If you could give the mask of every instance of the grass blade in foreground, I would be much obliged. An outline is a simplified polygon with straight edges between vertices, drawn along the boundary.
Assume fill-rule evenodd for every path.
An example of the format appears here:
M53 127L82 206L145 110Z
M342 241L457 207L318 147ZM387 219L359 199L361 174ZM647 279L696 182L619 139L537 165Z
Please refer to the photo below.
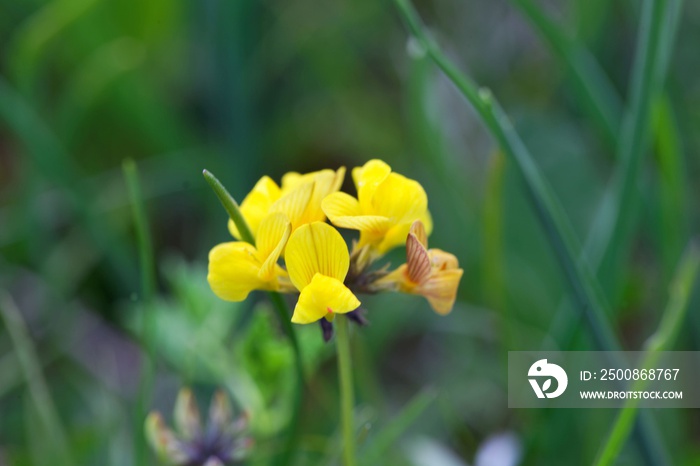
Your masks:
M617 154L619 162L613 180L614 189L607 192L586 244L586 252L597 269L600 280L604 283L609 296L615 296L617 278L621 263L627 254L622 247L628 243L633 231L634 220L641 206L636 199L639 195L638 184L643 165L642 160L648 146L652 103L658 94L662 84L668 57L675 35L674 9L681 0L646 0L643 7L636 54L630 86L631 92L628 107L623 119Z
M142 337L146 352L139 392L139 398L136 411L134 437L136 452L136 465L146 465L146 439L142 432L142 426L147 414L153 383L153 378L155 367L155 348L154 325L152 304L155 292L156 273L155 269L152 244L137 166L133 160L129 159L123 162L122 168L132 209L133 220L136 231L141 272L142 298Z
M415 37L433 60L474 108L491 134L496 140L507 157L512 160L522 176L533 206L543 226L561 266L564 270L574 295L587 319L598 347L602 350L615 350L619 348L617 340L607 321L605 309L606 305L598 285L585 262L577 260L576 252L580 249L570 223L557 199L504 112L487 89L479 89L471 79L461 73L446 57L434 41L428 37L416 12L407 0L395 0Z
M655 366L660 352L670 350L685 319L690 298L700 265L700 250L692 244L678 267L674 279L671 284L670 298L657 331L648 341L646 353L640 365L640 369L649 369ZM636 416L639 403L639 399L627 399L618 417L606 442L602 448L598 457L597 466L608 466L614 464L630 433ZM632 390L643 390L648 381L639 379L633 386Z
M28 334L20 313L9 294L0 289L0 313L13 345L30 393L31 400L34 405L48 436L47 443L53 447L54 460L60 465L68 466L76 464L71 457L66 435L55 408L54 404L42 373L41 365L35 348Z
M300 418L303 399L302 398L304 383L303 363L297 337L291 323L289 310L282 296L275 292L269 292L268 294L282 326L293 347L297 377L297 386L292 415L287 432L284 450L275 463L284 466L290 465L295 454L298 435L297 426ZM203 176L214 191L223 206L236 226L243 240L255 246L255 240L245 219L242 214L236 201L216 177L207 170L203 170Z
M587 322L598 350L615 351L621 348L607 318L607 306L603 292L586 262L578 259L581 249L565 212L505 113L487 89L481 89L467 76L461 73L457 68L444 54L434 40L428 36L417 13L408 0L394 0L416 39L441 70L469 102L506 155L518 169L524 181L529 197L561 266L580 310ZM652 458L662 459L668 457L658 436L651 435L650 418L640 418L640 447L646 450Z
M409 429L435 400L437 396L437 392L430 388L420 392L407 403L401 410L374 438L371 443L364 452L361 463L369 466L381 463L382 455L389 450L405 431Z
M582 105L590 112L603 134L606 144L612 148L617 147L622 104L612 84L597 61L587 49L579 44L576 40L570 38L550 19L530 0L510 0L522 11L542 37L553 53L568 68L578 92Z

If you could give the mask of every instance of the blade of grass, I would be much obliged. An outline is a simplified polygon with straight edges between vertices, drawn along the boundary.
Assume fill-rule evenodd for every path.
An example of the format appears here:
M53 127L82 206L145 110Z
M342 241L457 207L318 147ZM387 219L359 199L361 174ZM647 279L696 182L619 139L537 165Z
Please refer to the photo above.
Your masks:
M295 395L295 400L292 414L287 432L287 436L282 454L278 456L275 464L283 466L291 464L296 453L297 440L299 433L298 424L300 420L303 400L304 376L303 363L297 337L290 320L290 312L287 305L281 295L275 292L269 292L268 294L282 326L293 347L297 377L297 389ZM203 175L207 182L213 190L239 231L242 239L250 244L255 245L255 240L245 219L242 214L236 201L216 177L207 170L203 170Z
M156 274L152 243L138 170L134 160L128 159L123 162L122 167L132 209L133 221L136 231L141 276L142 310L142 336L145 349L145 356L141 376L134 431L134 444L136 451L136 465L147 465L146 446L146 440L142 432L150 401L153 383L155 366L155 331L152 306L155 293L156 281Z
M566 278L581 313L585 318L597 348L603 351L614 351L619 349L620 345L607 319L608 312L605 298L601 289L584 258L579 259L580 248L572 227L561 205L543 176L509 119L488 90L479 88L469 77L460 72L457 68L444 54L436 42L428 36L416 11L408 0L394 0L397 6L412 33L435 63L473 107L483 123L500 146L503 152L520 172L530 199ZM660 438L652 434L650 428L646 427L641 431L639 445L648 453L648 457L658 459L667 457ZM652 420L640 417L640 423L648 426Z
M618 95L609 79L597 61L588 50L577 41L566 35L560 27L543 13L531 0L511 0L525 15L557 59L563 63L569 71L582 105L589 113L599 128L608 147L613 151L617 146L622 104Z
M640 207L635 198L639 196L638 183L642 167L643 157L647 149L651 109L651 104L660 91L667 64L661 59L671 53L661 50L662 45L667 48L672 47L675 30L675 24L667 18L674 10L661 0L645 0L638 36L638 44L631 79L629 103L623 121L617 154L618 165L612 181L614 189L607 192L600 213L596 218L586 246L586 252L592 264L597 266L599 279L606 289L608 296L614 296L619 275L617 271L629 248L623 246L630 243L634 222ZM668 0L671 6L681 0Z
M214 191L223 206L236 226L241 236L242 240L252 245L255 245L255 240L252 233L235 200L217 178L207 170L203 170L203 176L207 182Z
M42 373L40 360L21 315L10 295L0 289L0 313L12 342L30 393L31 400L49 437L49 442L53 449L52 453L60 465L69 466L77 464L72 458L65 430L61 423L47 385Z
M636 187L646 146L645 136L649 125L651 104L662 91L662 87L672 52L682 0L651 1L645 2L644 13L640 26L638 44L630 87L631 91L630 104L625 114L622 136L618 137L619 121L622 111L618 96L609 80L595 59L581 44L570 38L530 0L511 0L526 16L556 57L568 67L574 78L575 84L582 89L582 105L596 110L592 113L613 137L607 139L615 143L617 159L621 161L606 194L603 205L597 214L592 232L586 242L585 251L592 256L589 263L597 272L615 258L624 255L625 245L630 244L629 238L641 200ZM610 283L609 276L614 275L616 268L600 283Z
M648 342L646 351L639 366L640 369L650 369L655 367L661 352L671 350L674 342L686 317L689 301L700 265L700 250L692 244L679 263L670 287L670 298L663 315L658 329ZM606 441L602 446L595 464L599 466L608 466L614 464L632 429L638 411L639 399L628 399L621 410ZM639 379L634 385L632 390L644 390L649 381Z
M396 416L373 438L371 442L366 448L362 457L361 464L372 465L381 464L382 457L395 443L400 438L402 434L408 430L437 398L437 392L431 388L420 392L404 406Z
M655 136L658 173L659 201L659 244L664 269L665 283L670 278L673 271L673 266L678 260L682 251L682 245L687 239L687 224L685 212L685 202L687 190L682 150L679 131L669 99L665 96L658 99L654 107L654 123L653 127Z
M428 37L416 12L407 0L394 0L411 31L433 60L474 108L484 124L500 146L506 156L514 163L521 175L533 206L558 258L582 310L586 315L599 348L609 350L619 348L615 337L605 318L605 302L596 283L585 262L577 260L575 253L578 244L569 221L563 209L509 120L489 91L485 89L479 89L471 79L461 73L447 58L436 43Z

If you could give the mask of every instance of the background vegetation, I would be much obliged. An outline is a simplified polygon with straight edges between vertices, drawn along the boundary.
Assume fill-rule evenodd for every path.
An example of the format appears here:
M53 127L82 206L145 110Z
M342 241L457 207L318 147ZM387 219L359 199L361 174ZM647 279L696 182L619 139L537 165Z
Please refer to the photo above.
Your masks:
M285 172L358 165L378 156L425 186L436 226L430 244L455 253L465 271L456 308L448 317L437 317L420 298L391 295L364 298L372 325L354 332L354 357L360 425L360 456L367 465L427 465L590 464L597 456L618 413L613 410L508 410L506 364L508 350L553 349L599 349L602 340L577 300L567 300L577 276L564 270L556 225L572 226L569 259L575 268L594 271L599 281L603 328L625 349L640 350L660 324L673 274L699 224L700 74L700 3L674 0L422 1L415 4L447 58L468 74L500 100L561 210L543 201L518 162L431 59L431 43L414 39L393 2L339 2L256 0L179 2L162 0L0 0L0 464L17 466L154 464L142 442L142 420L150 408L169 414L180 385L194 386L203 403L218 385L227 388L239 406L250 410L257 446L249 464L266 464L279 452L291 405L294 378L292 353L263 294L238 305L218 301L205 283L207 252L214 244L227 240L226 215L200 174L203 168L213 171L239 201L263 173L278 179ZM298 465L333 464L340 460L334 347L323 344L318 326L298 327L308 378L299 433ZM658 429L654 436L676 465L700 462L700 418L694 409L646 412ZM130 198L121 165L127 157L137 162L157 276L153 294L142 278ZM700 350L700 317L696 295L676 324L682 329L672 348ZM632 436L621 453L619 464L642 464L654 459ZM154 332L144 332L143 315L154 316ZM152 349L156 364L145 362Z

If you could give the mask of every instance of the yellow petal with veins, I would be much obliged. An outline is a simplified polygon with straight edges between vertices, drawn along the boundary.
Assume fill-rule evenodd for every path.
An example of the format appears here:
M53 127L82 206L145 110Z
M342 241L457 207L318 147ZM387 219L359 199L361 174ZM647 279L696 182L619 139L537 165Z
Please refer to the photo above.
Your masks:
M345 193L338 192L328 196L323 200L322 205L324 211L333 224L339 227L359 230L367 233L371 235L383 235L391 225L391 221L389 218L375 215L363 215L358 201L353 197ZM405 237L400 241L404 241Z
M222 299L229 301L244 301L251 291L258 289L270 290L276 288L276 283L263 280L258 276L261 265L254 246L244 242L229 242L218 245L211 250L209 256L209 270L207 279L213 292Z
M304 216L308 206L312 198L315 186L315 182L308 182L300 185L294 188L285 194L270 207L270 212L279 212L286 215L292 225L293 230L303 223Z
M280 189L274 181L267 176L263 176L256 184L249 194L246 196L240 206L240 210L248 225L255 238L260 223L268 214L273 203L278 200L281 194ZM240 234L234 223L229 219L228 226L229 230L235 238L241 239Z
M427 208L427 196L421 185L417 182L396 173L391 173L386 178L377 188L372 199L372 209L374 214L384 216L392 219L396 224L407 223L412 223L423 215Z
M371 209L372 200L379 185L388 177L391 172L391 167L383 161L376 159L368 161L363 167L357 167L353 169L352 174L358 194L358 199L364 213L369 213Z
M292 323L305 324L314 322L329 314L342 313L346 313L356 309L360 306L360 302L357 298L340 280L317 273L313 277L310 283L303 288L293 314L292 319Z
M279 244L280 240L283 236L286 229L290 222L285 214L277 212L268 215L261 221L256 241L256 250L261 261L265 260Z
M291 224L286 216L281 213L273 213L265 218L261 223L256 241L258 258L262 264L258 273L261 280L270 281L275 277L277 261L282 253L291 233Z
M302 175L295 172L286 173L282 180L282 189L285 193L295 189L307 183L314 183L314 186L311 198L301 216L294 222L295 226L316 221L324 221L326 216L321 207L323 199L330 194L339 190L342 184L345 174L345 167L341 167L336 171L327 169Z
M320 222L315 222L303 225L293 232L287 244L285 255L285 259L290 279L297 289L302 290L310 283L315 274L319 273L326 276L334 278L342 282L347 274L349 266L349 255L346 243L338 231L330 225Z

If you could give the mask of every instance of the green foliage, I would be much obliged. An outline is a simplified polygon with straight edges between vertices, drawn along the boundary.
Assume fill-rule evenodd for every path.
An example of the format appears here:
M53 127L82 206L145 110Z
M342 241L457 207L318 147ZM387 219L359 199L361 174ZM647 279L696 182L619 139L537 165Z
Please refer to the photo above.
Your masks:
M523 445L523 464L591 464L600 452L622 464L652 464L630 425L649 414L628 406L625 411L507 410L506 351L544 348L590 350L604 344L639 351L652 334L667 348L697 351L700 325L693 279L667 293L686 246L698 232L700 89L697 84L700 8L679 0L609 1L414 2L429 31L423 38L419 22L407 30L392 2L338 3L307 0L211 2L111 0L0 1L0 450L0 465L137 465L144 412L155 408L169 417L177 390L186 384L206 396L221 386L232 396L236 410L248 410L257 444L248 465L339 465L343 453L335 345L324 343L317 325L289 328L288 303L279 295L254 294L243 304L216 299L206 282L206 254L215 244L229 240L226 214L200 174L211 169L239 202L261 175L358 165L378 156L425 186L435 226L430 246L455 252L465 273L455 311L447 317L435 316L418 297L361 296L372 325L350 329L358 465L476 464L476 455L495 434L508 432ZM694 411L653 413L651 438L670 452L672 464L695 464L698 453ZM125 158L137 165L127 165L128 185L120 168ZM395 266L404 258L397 252L388 257ZM465 91L477 113L461 101ZM490 90L477 89L465 75ZM140 464L153 464L149 451ZM349 175L343 189L353 191Z

